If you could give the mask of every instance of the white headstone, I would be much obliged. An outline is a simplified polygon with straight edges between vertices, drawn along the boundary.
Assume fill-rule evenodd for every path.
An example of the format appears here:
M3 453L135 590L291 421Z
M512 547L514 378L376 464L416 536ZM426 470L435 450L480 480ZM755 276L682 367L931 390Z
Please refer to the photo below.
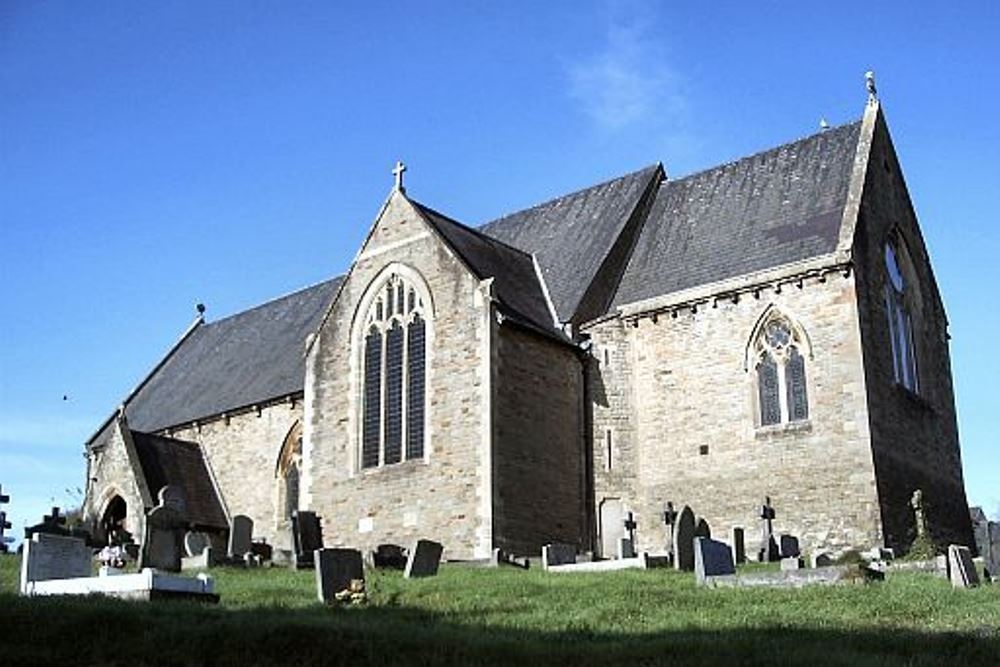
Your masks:
M77 538L41 533L35 533L30 539L25 541L21 566L20 590L22 594L28 593L28 583L49 580L88 577L92 575L92 555L84 540Z

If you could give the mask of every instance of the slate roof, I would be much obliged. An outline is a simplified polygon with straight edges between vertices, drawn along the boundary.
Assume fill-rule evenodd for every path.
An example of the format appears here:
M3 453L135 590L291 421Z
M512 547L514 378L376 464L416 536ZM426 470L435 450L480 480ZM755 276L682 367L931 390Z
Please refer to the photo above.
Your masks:
M658 179L661 167L657 164L629 174L503 217L479 227L481 232L536 256L555 309L561 322L569 321L575 313L582 299L616 240L654 178Z
M197 327L162 364L127 403L126 413L130 426L145 432L158 430L289 394L302 391L305 372L303 354L305 337L315 329L334 296L343 277L337 277L224 319Z
M185 499L187 520L192 524L225 529L228 525L222 506L206 465L201 447L196 443L130 430L145 481L154 499L158 496L160 490L168 484L177 487Z
M556 329L532 255L485 235L481 232L466 226L436 211L411 200L414 205L480 279L494 277L494 292L504 313L537 328L562 335L560 330Z
M860 131L859 121L662 185L634 249L613 302L614 307L832 252L836 247Z

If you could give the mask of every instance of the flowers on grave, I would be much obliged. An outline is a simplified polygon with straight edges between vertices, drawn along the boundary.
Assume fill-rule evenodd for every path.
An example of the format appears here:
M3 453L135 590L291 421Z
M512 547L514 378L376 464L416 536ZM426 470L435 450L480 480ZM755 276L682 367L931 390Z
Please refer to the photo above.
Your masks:
M367 600L367 595L365 589L365 583L363 579L352 579L348 588L338 592L333 596L337 601L345 604L358 605L364 604Z
M97 553L97 559L102 565L116 569L120 569L124 568L129 557L123 546L105 546Z

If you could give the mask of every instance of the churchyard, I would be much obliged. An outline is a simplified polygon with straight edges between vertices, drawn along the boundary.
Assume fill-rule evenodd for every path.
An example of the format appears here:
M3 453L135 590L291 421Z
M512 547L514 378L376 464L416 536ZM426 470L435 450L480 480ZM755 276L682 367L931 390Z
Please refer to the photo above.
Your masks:
M957 590L943 577L914 572L891 573L884 582L800 588L713 588L696 586L694 574L666 568L556 575L538 568L482 567L444 563L436 576L406 579L400 570L365 568L366 600L361 604L327 605L318 602L314 571L286 567L260 568L213 567L218 604L176 601L136 602L94 597L29 598L18 596L19 556L0 556L0 652L5 664L218 665L291 664L509 664L517 660L535 663L565 660L574 665L653 664L996 665L1000 656L1000 585ZM738 567L739 573L780 570L773 563Z

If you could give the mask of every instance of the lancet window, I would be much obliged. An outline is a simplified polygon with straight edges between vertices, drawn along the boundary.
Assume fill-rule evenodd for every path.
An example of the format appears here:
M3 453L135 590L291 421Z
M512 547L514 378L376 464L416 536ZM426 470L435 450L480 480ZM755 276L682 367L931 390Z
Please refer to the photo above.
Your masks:
M909 305L911 294L904 273L903 267L906 260L905 250L901 248L896 238L890 238L885 247L885 263L887 278L884 290L885 307L887 316L894 375L895 382L915 393L919 388L913 331L913 322Z
M765 426L808 420L809 412L806 379L805 358L803 354L803 342L793 326L785 317L778 315L768 319L760 329L755 342L757 399L760 425Z

